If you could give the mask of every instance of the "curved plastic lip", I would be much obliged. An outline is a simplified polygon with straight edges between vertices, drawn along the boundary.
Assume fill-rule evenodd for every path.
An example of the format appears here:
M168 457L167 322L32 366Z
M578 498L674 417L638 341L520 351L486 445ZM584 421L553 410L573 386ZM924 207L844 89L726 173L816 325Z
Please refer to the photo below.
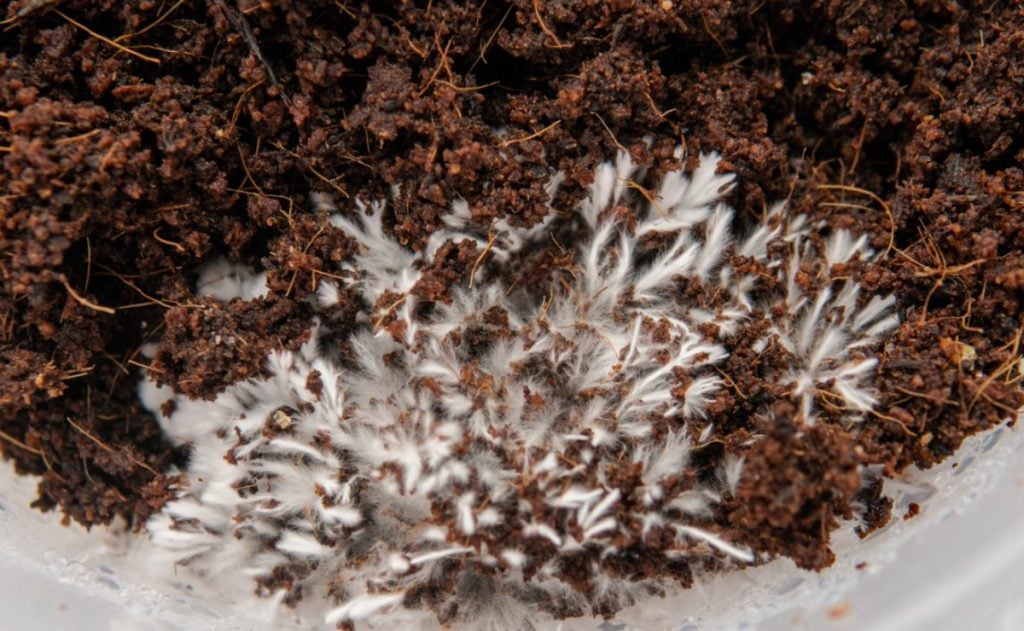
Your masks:
M787 560L701 579L695 588L636 604L608 623L589 618L552 622L551 629L653 630L758 629L769 631L870 629L888 631L915 631L919 629L1024 629L1024 585L1019 581L1024 554L1024 431L1003 426L967 440L954 457L928 471L911 471L899 480L887 481L887 490L896 503L891 524L862 541L852 533L852 523L835 537L836 566L819 574L798 570ZM144 628L175 629L209 628L224 631L236 629L329 628L312 619L293 628L294 616L271 617L272 603L264 611L242 610L229 595L217 594L217 584L201 584L180 572L155 577L138 552L147 542L112 531L60 527L58 515L41 514L28 507L37 481L15 476L8 465L0 467L0 592L4 600L5 622L16 628L73 628L83 631ZM910 502L921 504L921 513L910 521L901 518Z
M893 532L895 541L881 542L893 550L885 564L875 571L869 571L844 594L806 609L800 626L760 626L764 629L869 629L881 631L901 631L943 629L1024 629L1024 584L1021 580L1024 557L1024 537L1020 535L1024 522L1024 431L1001 427L975 439L937 472L936 483L945 484L922 504L929 520L913 530L913 521L927 516L923 513L910 521L902 521L899 508L893 518L905 533ZM849 550L855 557L859 550Z

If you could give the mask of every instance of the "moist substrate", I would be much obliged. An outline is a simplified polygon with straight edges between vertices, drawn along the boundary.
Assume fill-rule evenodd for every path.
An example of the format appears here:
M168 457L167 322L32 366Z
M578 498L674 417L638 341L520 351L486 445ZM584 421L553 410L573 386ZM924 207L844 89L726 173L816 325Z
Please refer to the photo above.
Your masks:
M343 331L359 308L348 295L326 312L305 299L355 248L314 203L311 193L328 193L341 208L391 195L388 230L410 247L422 246L456 197L466 200L479 227L503 217L512 225L531 225L549 212L544 186L555 168L567 176L555 206L568 209L582 195L596 164L625 149L648 168L649 180L678 165L672 150L684 145L691 168L700 152L719 151L740 182L730 199L743 223L755 222L776 199L837 227L868 235L881 259L848 270L870 292L896 295L901 323L880 351L877 407L863 423L847 427L824 418L812 428L799 426L794 408L780 398L770 419L749 413L781 392L759 376L764 361L737 338L723 370L733 378L704 423L714 423L719 440L693 459L691 475L705 475L726 450L746 458L741 483L711 518L717 532L751 545L764 559L783 554L805 568L821 569L834 561L828 538L841 519L856 517L864 534L888 522L892 510L879 481L912 465L927 467L950 456L967 436L1013 418L1024 401L1019 387L1024 264L1024 10L1013 2L636 0L350 2L226 0L155 2L15 0L0 11L0 401L0 448L21 473L41 476L37 505L89 526L122 517L137 526L173 496L174 478L162 472L188 458L165 443L158 425L135 400L142 371L192 397L212 398L230 382L261 374L268 351L301 345L317 316ZM196 267L220 256L268 271L267 297L225 304L196 296ZM444 301L451 285L468 280L477 252L454 244L441 250L415 291L423 301ZM555 246L537 254L522 280L541 278L563 263Z

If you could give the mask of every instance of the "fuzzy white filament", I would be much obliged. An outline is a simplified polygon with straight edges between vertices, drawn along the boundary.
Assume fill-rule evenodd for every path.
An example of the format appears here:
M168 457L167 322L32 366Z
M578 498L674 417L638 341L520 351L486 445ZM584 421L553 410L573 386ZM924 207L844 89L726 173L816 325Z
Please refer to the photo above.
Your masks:
M317 332L299 353L275 353L269 360L269 377L235 384L213 401L191 401L146 381L141 398L154 412L169 398L176 404L162 423L168 436L193 449L181 494L147 525L153 538L197 572L222 577L251 576L322 601L329 624L379 619L411 603L458 600L461 619L470 621L490 606L495 620L527 619L539 600L554 599L569 614L624 606L662 580L661 576L630 577L603 569L608 560L657 540L665 560L712 554L744 563L755 559L741 541L729 541L705 520L721 497L734 492L742 473L742 458L726 456L714 481L684 480L692 449L715 431L709 424L697 438L687 425L707 417L726 382L716 369L728 357L728 342L739 326L758 317L769 321L757 346L785 349L788 371L773 375L800 409L803 423L813 423L824 393L831 409L856 420L876 402L867 382L875 362L865 353L895 322L891 299L874 296L861 307L854 281L832 282L831 266L873 256L864 239L839 230L822 246L803 217L788 217L780 204L744 237L733 235L734 213L723 201L734 176L717 174L718 156L704 155L694 173L669 172L651 203L626 197L637 168L624 153L600 168L571 222L583 236L567 281L529 290L504 286L514 253L525 257L547 239L557 213L531 229L514 229L502 220L489 227L493 238L469 230L471 214L465 202L455 202L446 225L419 254L400 246L383 228L384 203L359 204L351 215L342 215L326 197L317 201L334 225L361 245L360 254L344 269L353 280L346 288L323 282L316 297L323 307L335 304L341 291L354 289L369 307L342 347L324 347ZM443 242L467 240L493 251L474 284L453 288L450 304L419 305L411 290ZM221 265L204 274L206 291L220 300L259 293L233 267ZM679 298L681 281L720 295L716 305L694 304ZM754 261L770 279L732 268L737 256ZM571 586L567 564L584 568L586 589ZM469 346L467 333L483 330L485 341ZM641 240L653 238L666 244L654 251ZM635 214L631 223L621 216L623 204Z

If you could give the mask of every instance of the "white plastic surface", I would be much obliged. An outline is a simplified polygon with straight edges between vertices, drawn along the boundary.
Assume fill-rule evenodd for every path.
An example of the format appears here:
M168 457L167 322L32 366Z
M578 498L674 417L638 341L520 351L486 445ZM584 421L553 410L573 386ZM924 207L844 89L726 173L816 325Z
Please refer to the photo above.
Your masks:
M551 628L625 630L762 629L766 631L843 630L1024 629L1024 458L1024 431L1002 427L970 440L945 465L886 484L888 492L897 498L896 516L890 525L862 542L847 528L836 534L837 564L821 575L802 571L786 560L706 579L696 588L634 606L616 621L572 620ZM41 515L29 507L36 482L15 476L8 465L0 465L0 631L31 629L70 629L75 631L288 629L325 627L307 622L299 625L287 611L275 614L272 606L253 608L249 599L238 597L250 591L249 585L205 585L170 565L154 561L145 541L122 533L60 526L58 515ZM922 505L921 514L910 520L900 518L911 501Z

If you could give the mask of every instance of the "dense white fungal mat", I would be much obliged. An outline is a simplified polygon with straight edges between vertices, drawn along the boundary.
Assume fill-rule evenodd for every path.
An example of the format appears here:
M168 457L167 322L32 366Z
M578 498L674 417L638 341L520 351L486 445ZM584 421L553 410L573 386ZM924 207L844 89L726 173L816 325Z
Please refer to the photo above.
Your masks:
M872 421L874 350L897 322L890 296L864 296L854 281L832 278L837 265L875 257L864 237L810 223L779 204L741 234L733 234L733 211L723 202L734 178L716 174L718 156L704 155L694 173L668 172L652 202L632 194L627 184L644 177L625 154L598 168L588 194L573 212L551 212L545 222L526 230L497 221L482 234L469 229L470 210L459 201L425 249L415 253L392 240L382 229L383 201L341 211L325 196L316 202L362 248L355 261L336 271L344 286L323 281L316 298L324 307L335 303L341 290L354 290L370 308L341 342L323 324L301 350L268 357L269 377L235 384L213 401L192 401L145 381L140 387L141 400L156 413L171 399L170 416L157 415L169 439L192 450L179 495L138 534L62 529L29 509L28 480L3 479L0 545L11 565L39 571L75 591L101 596L120 615L144 615L177 628L251 628L255 621L312 628L353 622L359 628L438 628L432 608L406 608L403 603L424 586L450 585L443 598L459 606L455 623L469 628L593 628L614 623L641 629L729 627L762 620L793 606L815 607L852 590L866 573L853 565L864 560L870 572L884 572L905 541L959 512L1008 472L1022 440L1007 428L970 440L957 461L886 485L897 501L895 523L861 543L849 527L837 535L838 566L818 576L796 570L788 560L745 569L756 557L743 541L727 540L706 518L742 476L742 460L726 455L715 480L689 485L677 483L693 450L716 438L714 425L688 432L727 382L720 370L731 335L760 318L760 350L779 348L787 360L773 377L809 426L825 407L851 425ZM629 581L604 570L600 561L619 554L621 541L672 540L660 553L668 559L722 558L734 568L681 592L668 577ZM552 236L562 221L582 235L569 280L531 291L503 285L515 255ZM412 289L443 243L468 239L484 253L470 285L453 289L453 301L423 316ZM219 261L201 270L199 291L220 300L255 297L266 289L260 274ZM714 310L679 299L675 289L681 278L718 296ZM619 612L610 623L587 617L556 622L538 605L553 602L564 612L588 616L593 607ZM593 589L584 596L561 579L560 562L580 562ZM465 345L468 331L502 322L484 350ZM302 597L294 610L281 604L290 595L273 576L288 576ZM608 474L623 463L640 469L639 485ZM920 518L904 523L898 517L911 500L925 507ZM733 254L755 263L757 272L732 268ZM667 245L644 252L650 234ZM550 190L552 201L561 177L554 173Z

